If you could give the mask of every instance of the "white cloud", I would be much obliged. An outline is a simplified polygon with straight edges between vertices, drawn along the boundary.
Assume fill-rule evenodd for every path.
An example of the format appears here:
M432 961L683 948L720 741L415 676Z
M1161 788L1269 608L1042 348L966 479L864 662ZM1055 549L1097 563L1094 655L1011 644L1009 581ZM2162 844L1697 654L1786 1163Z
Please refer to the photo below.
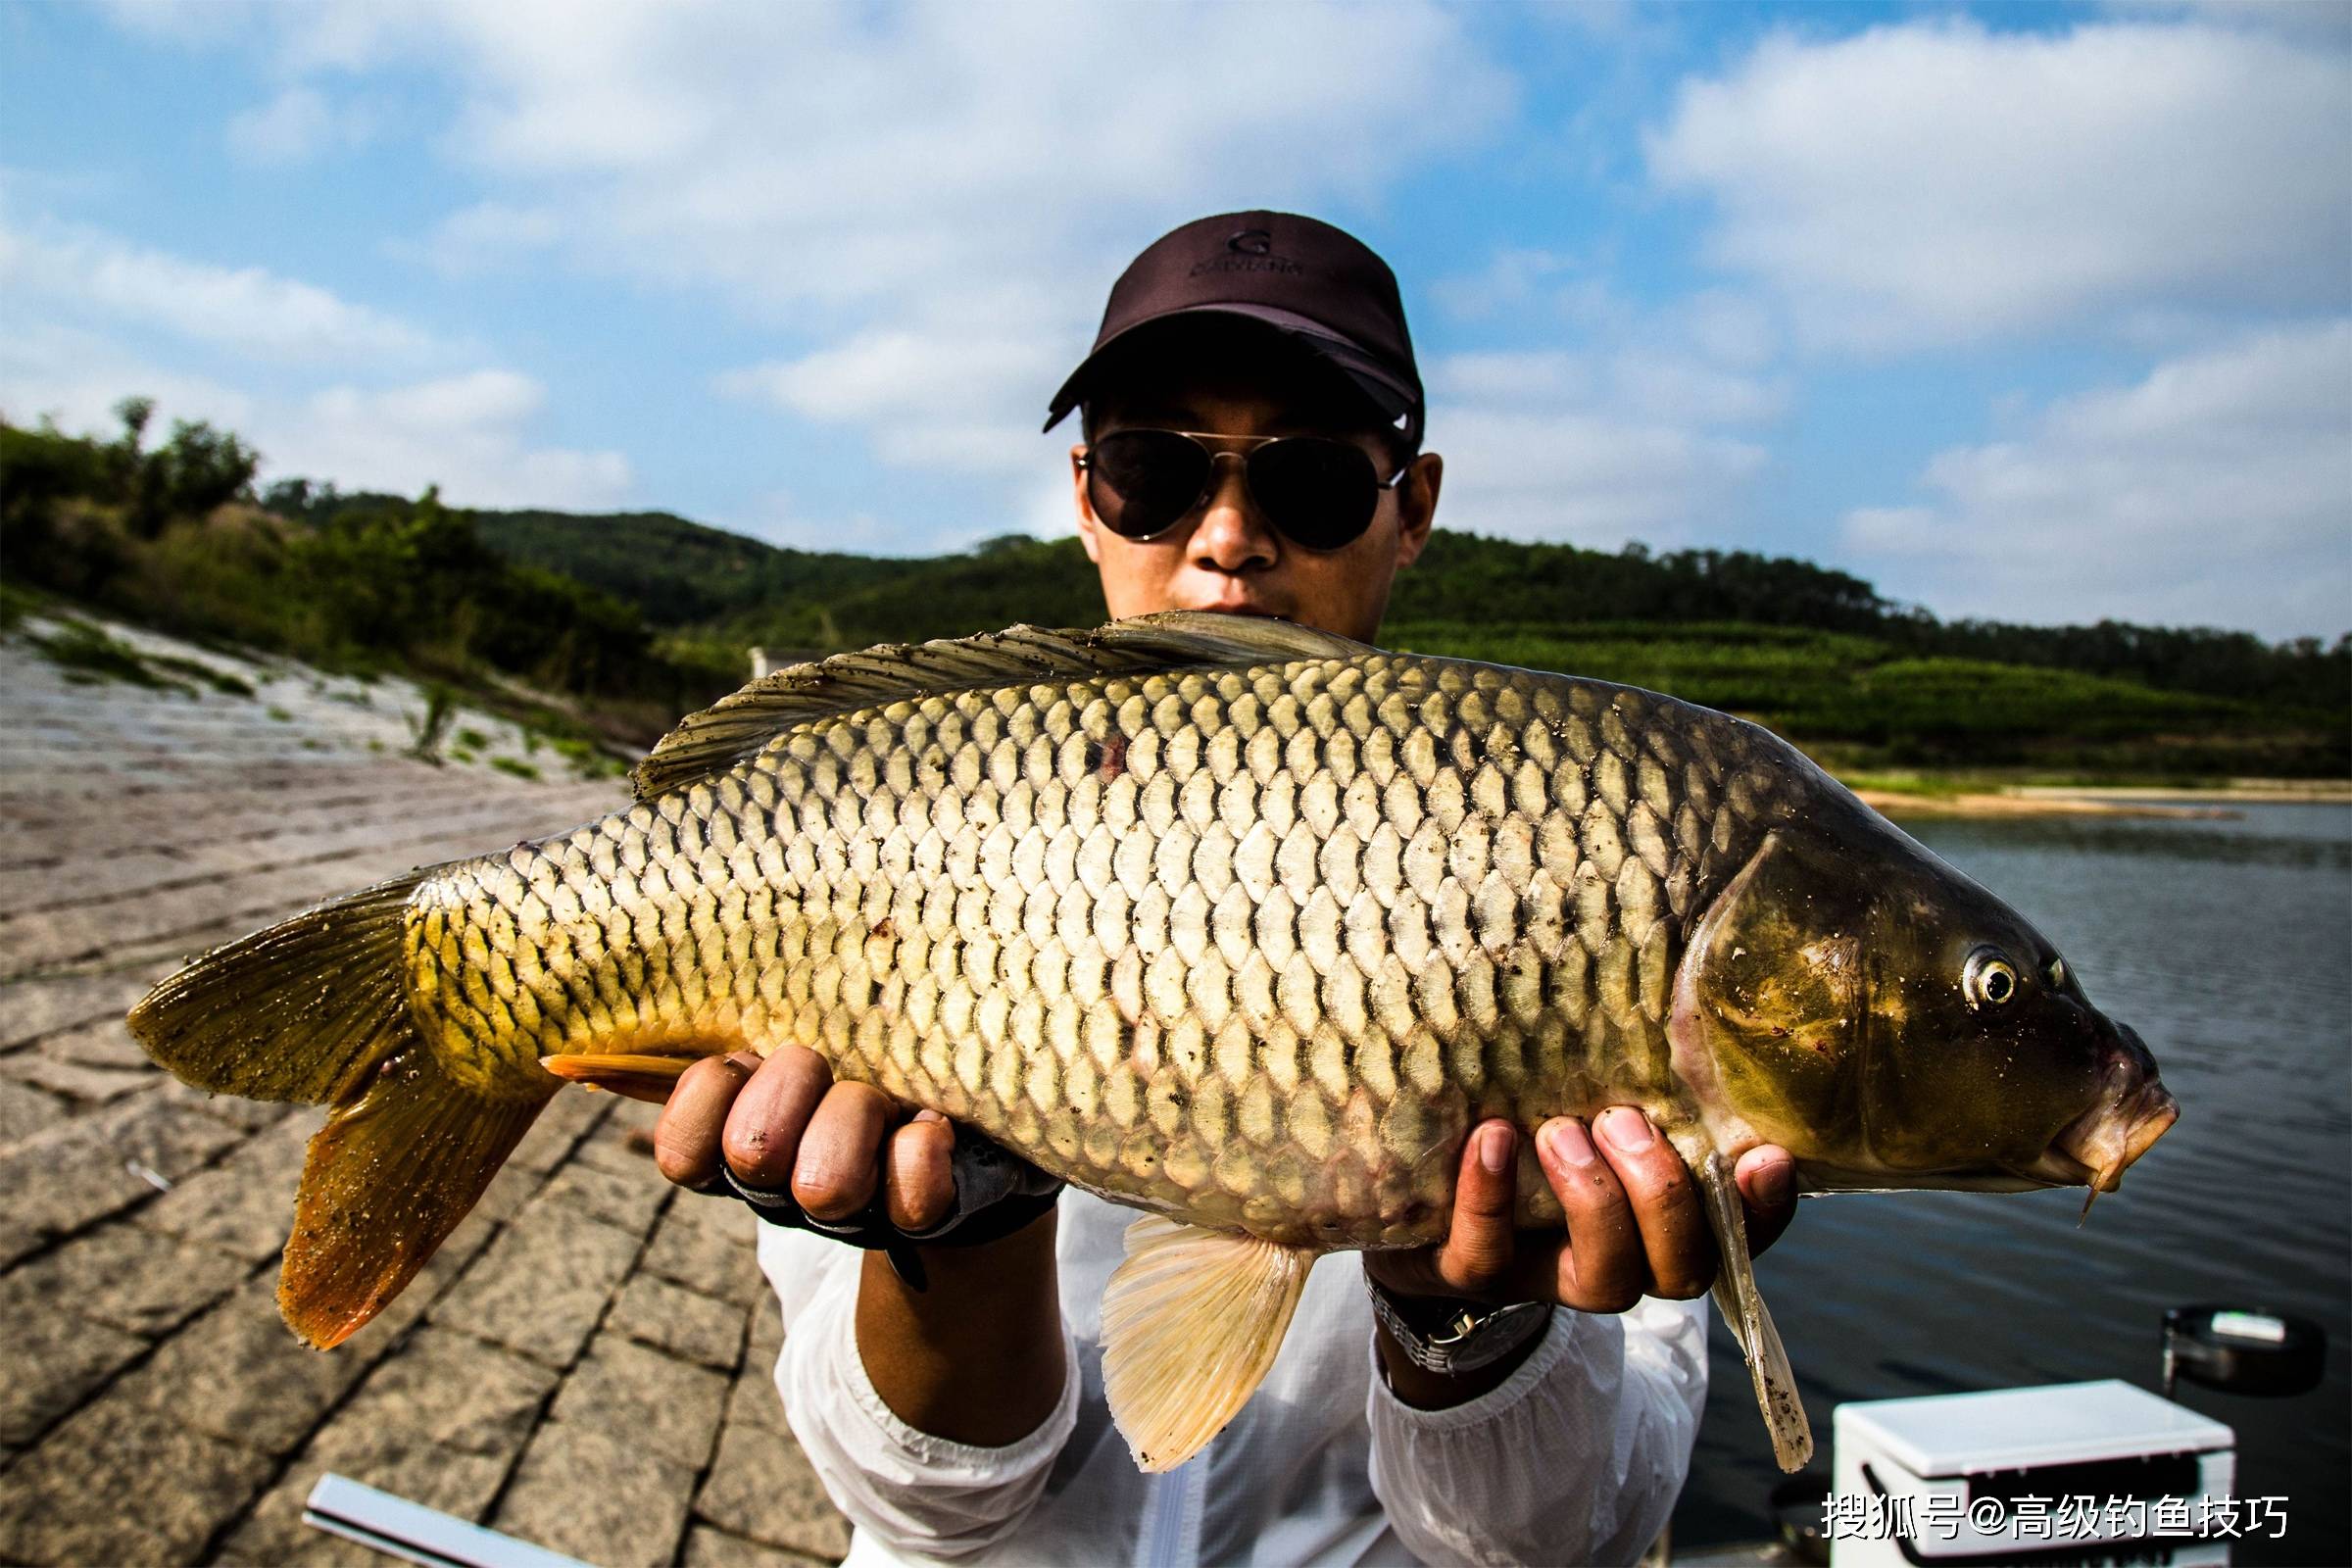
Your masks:
M228 148L238 159L257 164L292 164L306 162L326 152L362 146L372 134L372 118L355 105L336 106L315 88L298 85L285 88L270 101L232 117L224 132Z
M230 268L181 258L96 233L45 227L37 231L0 229L0 287L18 298L37 296L51 306L139 324L253 357L287 362L407 361L439 349L433 336L377 311L345 301L329 291L257 267Z
M450 215L423 252L455 270L544 248L580 270L714 292L753 318L790 329L793 348L728 379L796 416L859 427L885 462L988 474L1033 463L1035 426L1054 382L1086 345L1105 288L1142 235L1218 208L1376 199L1398 173L1476 137L1513 112L1514 87L1443 6L1412 0L1369 10L1322 3L1274 8L917 5L877 18L861 5L530 5L396 9L362 3L264 10L281 72L361 71L420 64L446 76L459 105L440 146L484 180L487 200Z
M1810 339L1835 345L1889 348L2108 323L2134 311L2258 306L2341 309L2352 270L2352 181L2345 127L2352 120L2352 59L2271 33L2198 25L2100 24L2057 35L1991 32L1967 20L1886 26L1828 42L1776 33L1721 78L1685 82L1667 123L1645 139L1651 174L1665 187L1710 197L1717 213L1708 250L1723 265L1760 277L1786 298Z
M114 435L121 429L113 411L125 397L137 395L155 398L160 416L150 429L161 434L173 419L205 420L226 429L245 432L253 416L256 401L246 393L201 376L171 370L148 362L103 336L52 323L11 321L9 330L0 334L0 412L13 423L29 424L48 417L70 432Z
M1676 355L1625 353L1593 355L1533 351L1456 355L1436 362L1427 372L1433 411L1431 445L1447 459L1440 520L1447 527L1518 538L1562 539L1610 549L1634 538L1668 546L1698 542L1766 466L1766 452L1757 442L1718 427L1771 416L1780 407L1779 390Z
M485 200L445 216L423 243L394 247L420 256L437 270L452 275L463 275L536 255L563 239L564 225L560 215L549 209Z
M1848 513L1843 539L1857 566L1877 570L1881 588L1946 613L2034 621L2130 620L2246 627L2272 635L2337 635L2352 626L2352 319L2268 333L2164 363L2138 383L2089 392L2051 404L2015 439L1943 451L1925 467L1921 500Z
M264 477L294 474L330 479L346 490L369 489L412 495L436 482L455 505L608 509L631 498L631 466L620 453L533 445L528 434L546 400L536 380L496 368L377 389L340 385L307 393L259 395L161 366L102 335L40 323L0 335L0 414L23 423L52 416L62 429L112 435L119 427L112 409L128 394L156 400L155 436L178 420L206 420L240 435L262 454Z
M328 388L257 428L272 471L332 477L342 488L415 493L438 483L446 500L462 506L605 510L626 499L633 483L629 465L620 453L528 446L523 430L544 404L544 388L529 378L504 369L480 371L387 389Z

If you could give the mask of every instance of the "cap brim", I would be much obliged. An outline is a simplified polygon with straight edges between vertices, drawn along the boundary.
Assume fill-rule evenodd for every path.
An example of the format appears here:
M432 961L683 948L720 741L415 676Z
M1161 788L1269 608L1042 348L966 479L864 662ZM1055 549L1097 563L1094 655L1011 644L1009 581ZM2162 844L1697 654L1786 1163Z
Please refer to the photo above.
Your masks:
M1407 383L1312 318L1274 307L1239 302L1189 305L1136 321L1100 344L1077 367L1055 394L1043 429L1049 432L1085 399L1087 381L1111 352L1140 333L1182 316L1218 315L1257 321L1279 331L1342 370L1385 417L1393 421L1410 421L1421 401L1420 388Z

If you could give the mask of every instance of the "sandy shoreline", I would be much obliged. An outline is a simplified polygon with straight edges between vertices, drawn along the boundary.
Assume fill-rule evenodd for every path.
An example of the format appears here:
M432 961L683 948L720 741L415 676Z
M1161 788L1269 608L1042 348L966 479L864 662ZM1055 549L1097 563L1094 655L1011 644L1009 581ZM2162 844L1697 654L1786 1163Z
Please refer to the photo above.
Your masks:
M2236 817L2243 806L2281 804L2352 805L2352 782L2247 781L2241 784L2195 788L2160 787L2084 787L2022 785L1949 795L1932 795L1864 787L1855 792L1868 805L1886 815L1992 817L2070 815L2185 819L2225 819Z

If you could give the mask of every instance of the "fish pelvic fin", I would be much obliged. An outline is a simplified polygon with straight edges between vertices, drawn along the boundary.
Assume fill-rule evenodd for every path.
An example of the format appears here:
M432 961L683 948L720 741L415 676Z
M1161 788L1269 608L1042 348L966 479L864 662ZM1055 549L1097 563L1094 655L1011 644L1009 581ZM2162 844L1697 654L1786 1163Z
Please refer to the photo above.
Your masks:
M151 1057L194 1088L257 1100L332 1104L325 1126L312 1140L280 1276L279 1309L296 1335L315 1348L328 1348L364 1325L407 1284L473 1204L557 1085L542 1077L494 1099L454 1082L420 1036L412 1014L405 973L406 923L411 897L431 871L425 869L330 902L208 955L158 985L128 1015L129 1028Z
M283 1251L278 1292L280 1314L299 1339L316 1349L331 1348L367 1323L408 1284L474 1204L553 1093L552 1089L512 1100L489 1100L453 1081L421 1042L386 1059L365 1092L335 1107L309 1146L292 1233Z
M162 982L127 1013L128 1028L150 1057L194 1088L256 1100L308 1102L339 1102L357 1094L379 1063L416 1037L410 1015L404 969L405 917L411 895L429 872L419 871L319 906L206 955Z
M1317 1253L1241 1234L1184 1225L1158 1215L1135 1221L1125 1233L1126 1256L1107 1284L1102 1309L1103 1375L1108 1406L1140 1468L1148 1473L1174 1469L1202 1448L1247 1403L1274 1362Z
M1742 1349L1780 1468L1788 1473L1800 1471L1813 1455L1813 1439L1790 1362L1756 1285L1745 1230L1744 1214L1730 1162L1720 1153L1709 1153L1698 1177L1719 1246L1722 1267L1712 1293L1717 1306Z

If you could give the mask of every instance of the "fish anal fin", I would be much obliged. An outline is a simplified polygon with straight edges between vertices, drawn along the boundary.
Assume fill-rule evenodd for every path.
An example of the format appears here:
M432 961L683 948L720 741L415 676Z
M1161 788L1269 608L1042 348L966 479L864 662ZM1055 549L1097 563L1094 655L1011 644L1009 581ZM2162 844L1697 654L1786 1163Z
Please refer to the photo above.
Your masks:
M545 1094L490 1101L453 1082L426 1051L416 1048L395 1056L363 1095L335 1108L310 1144L291 1235L284 1250L277 1296L282 1317L299 1338L315 1348L328 1349L364 1326L409 1283L473 1205L547 1101Z
M1813 1456L1813 1439L1791 1365L1756 1285L1745 1230L1744 1213L1731 1164L1721 1153L1709 1153L1698 1175L1719 1247L1722 1267L1713 1291L1714 1299L1743 1352L1780 1468L1790 1473L1800 1470Z
M1173 1470L1204 1446L1248 1402L1276 1358L1317 1253L1241 1234L1189 1226L1149 1215L1127 1228L1126 1256L1107 1284L1102 1310L1103 1375L1109 1410L1143 1471Z
M665 1103L683 1071L701 1056L637 1054L553 1054L540 1057L540 1065L560 1080L594 1090L603 1090L651 1103Z

